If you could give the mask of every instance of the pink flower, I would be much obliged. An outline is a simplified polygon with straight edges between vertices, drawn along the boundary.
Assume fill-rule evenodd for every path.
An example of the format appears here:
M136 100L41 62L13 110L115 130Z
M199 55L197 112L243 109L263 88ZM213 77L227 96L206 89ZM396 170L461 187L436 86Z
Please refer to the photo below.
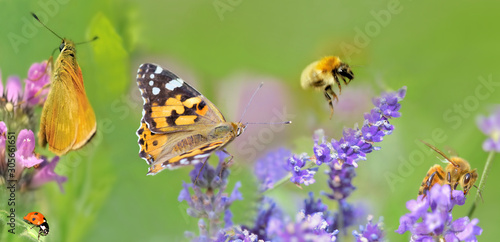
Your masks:
M56 181L57 182L62 193L64 192L64 190L62 184L63 183L67 181L67 177L59 175L55 172L55 168L59 161L59 157L57 156L53 158L51 162L48 162L45 158L43 161L37 169L37 170L33 177L32 183L30 184L30 188L37 188L43 185L48 182L52 181Z
M17 150L15 153L16 159L20 162L23 167L28 168L40 164L43 160L36 157L34 153L35 143L35 138L33 132L30 130L24 129L20 131L17 140L17 145L16 143Z

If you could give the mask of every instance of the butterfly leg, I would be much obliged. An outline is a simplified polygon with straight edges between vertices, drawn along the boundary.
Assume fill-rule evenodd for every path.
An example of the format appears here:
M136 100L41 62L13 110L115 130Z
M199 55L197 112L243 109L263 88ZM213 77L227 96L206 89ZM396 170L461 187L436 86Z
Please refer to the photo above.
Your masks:
M196 177L195 182L194 180L193 184L196 184L199 177L205 165L208 161L208 159L206 159L203 163L203 164L199 171L197 176Z
M230 154L230 153L226 151L228 150L223 149L222 152L223 152L229 156L229 158L226 162L225 161L222 165L221 169L219 173L219 177L223 178L222 177L222 175L223 171L227 169L227 167L231 166L232 164L233 158L234 156Z

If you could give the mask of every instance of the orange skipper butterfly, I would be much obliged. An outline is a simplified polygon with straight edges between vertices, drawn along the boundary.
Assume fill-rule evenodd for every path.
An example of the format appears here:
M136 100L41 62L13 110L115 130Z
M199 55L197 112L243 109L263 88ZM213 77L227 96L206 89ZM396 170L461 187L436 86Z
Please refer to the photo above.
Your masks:
M93 110L87 98L83 82L82 72L76 60L76 53L75 44L71 41L61 37L56 34L41 22L36 15L32 13L33 17L39 21L39 22L63 41L59 47L60 53L56 60L52 65L51 87L42 111L40 126L40 130L38 136L40 144L44 147L48 144L49 150L59 156L63 155L72 150L78 149L84 146L92 138L96 131L96 118ZM93 40L97 39L96 36Z

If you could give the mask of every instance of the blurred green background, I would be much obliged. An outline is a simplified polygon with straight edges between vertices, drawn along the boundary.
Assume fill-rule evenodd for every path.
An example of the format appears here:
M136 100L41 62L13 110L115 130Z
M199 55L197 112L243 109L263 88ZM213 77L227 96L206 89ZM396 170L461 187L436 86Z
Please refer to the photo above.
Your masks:
M367 204L369 213L376 217L383 216L387 238L393 241L406 241L409 235L396 234L400 216L406 213L405 202L417 197L418 188L429 167L441 161L418 142L424 138L443 150L450 146L482 173L487 154L480 148L486 137L477 129L476 116L488 114L492 105L499 103L500 73L498 66L500 35L495 27L499 20L500 3L492 1L358 1L269 1L261 0L165 1L59 0L15 1L0 0L0 69L4 82L10 74L25 78L30 64L48 59L61 41L33 20L29 12L35 12L55 32L76 42L88 40L97 34L100 40L77 46L77 58L82 69L87 93L98 118L98 135L86 148L63 157L56 171L69 177L62 195L54 182L32 193L19 195L18 219L35 209L45 214L51 227L47 241L169 241L184 240L184 230L198 233L197 219L186 216L187 204L176 201L183 181L189 182L189 167L146 177L147 164L138 157L136 130L139 126L142 104L135 81L135 72L142 62L155 62L181 76L216 104L229 121L238 121L251 94L261 80L265 83L243 120L266 122L280 117L276 112L286 112L293 123L271 134L271 140L249 147L250 138L259 138L267 125L252 126L227 148L235 157L229 184L231 190L236 181L241 180L244 200L235 202L231 208L235 223L250 225L255 214L257 191L255 179L251 172L254 160L271 148L283 146L298 152L312 153L312 133L321 127L330 138L341 138L342 127L353 127L355 123L363 124L363 113L371 109L370 99L385 90L395 90L407 85L407 96L402 103L402 117L393 121L396 130L379 145L383 148L368 155L368 160L360 163L354 183L357 189L347 201ZM333 120L329 120L329 109L321 93L301 90L299 84L300 73L307 64L326 55L337 55L350 64L357 77L342 92ZM494 163L483 198L474 215L483 229L481 241L493 241L500 214L497 208L500 167ZM270 193L293 219L310 191L329 190L321 169L315 184L300 189L289 183ZM466 204L454 210L454 218L465 216L476 193L474 187ZM26 237L12 236L2 227L2 240L23 241ZM442 132L445 138L432 138L435 132ZM324 201L334 210L336 203ZM487 87L481 79L490 80ZM25 229L18 226L18 234Z

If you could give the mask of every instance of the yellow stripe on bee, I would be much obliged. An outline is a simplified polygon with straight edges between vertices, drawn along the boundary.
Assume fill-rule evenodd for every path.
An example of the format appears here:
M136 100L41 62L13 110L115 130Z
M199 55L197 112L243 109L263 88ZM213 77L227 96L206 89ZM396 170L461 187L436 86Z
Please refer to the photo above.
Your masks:
M185 116L181 116L176 119L175 122L176 125L186 125L193 124L195 119L198 117L195 115L187 115Z
M173 111L175 110L177 114L182 114L185 112L185 108L182 106L164 106L154 107L155 106L151 107L152 112L151 115L152 118L163 117L167 117L171 116Z

